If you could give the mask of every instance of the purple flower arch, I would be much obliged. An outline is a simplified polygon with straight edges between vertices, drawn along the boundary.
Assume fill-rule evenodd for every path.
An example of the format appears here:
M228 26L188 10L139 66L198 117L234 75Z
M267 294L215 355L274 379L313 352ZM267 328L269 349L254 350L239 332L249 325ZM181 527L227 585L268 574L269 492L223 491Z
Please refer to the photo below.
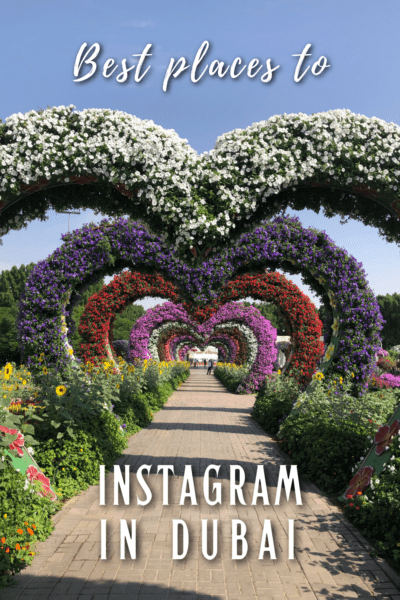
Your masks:
M276 331L268 320L255 308L236 303L228 303L220 307L205 323L201 324L194 322L183 306L167 302L162 305L149 310L137 320L131 331L129 343L129 352L131 361L148 358L159 359L158 350L158 338L166 331L173 331L182 325L187 329L193 340L200 339L204 345L212 343L213 336L218 337L220 333L224 334L226 326L235 326L241 331L246 340L247 350L245 366L252 370L245 378L238 388L238 392L252 393L257 391L267 376L272 373L274 363L277 357L276 340Z
M297 218L280 217L242 236L234 247L222 250L217 258L210 258L197 267L190 267L179 259L177 255L162 239L147 231L142 225L123 219L110 223L106 220L99 226L86 226L63 237L64 244L47 259L38 263L29 276L20 305L19 330L25 357L29 357L29 363L35 363L35 355L45 352L50 363L60 366L74 359L68 353L68 339L63 320L68 317L82 287L102 277L132 267L138 271L159 271L166 279L173 280L180 291L182 300L204 305L217 297L220 289L240 271L273 269L302 274L303 278L335 314L330 347L322 364L322 371L332 365L336 371L343 373L354 371L357 382L365 381L375 363L374 357L379 345L382 319L378 304L366 280L362 265L340 248L323 232L303 228Z

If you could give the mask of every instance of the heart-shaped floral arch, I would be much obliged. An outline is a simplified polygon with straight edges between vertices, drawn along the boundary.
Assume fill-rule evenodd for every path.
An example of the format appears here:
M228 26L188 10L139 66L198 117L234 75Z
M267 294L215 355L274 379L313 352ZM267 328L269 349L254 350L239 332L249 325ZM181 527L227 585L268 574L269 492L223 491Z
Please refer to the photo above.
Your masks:
M88 109L78 112L73 105L11 115L0 127L0 236L36 218L44 218L50 206L60 210L85 207L112 216L127 214L145 220L155 233L166 234L187 260L193 256L201 259L211 251L217 252L248 229L290 206L296 210L308 208L317 212L323 207L328 214L349 215L379 228L389 241L400 241L398 222L400 207L398 188L400 156L400 128L394 124L352 113L347 110L335 110L324 113L278 115L254 124L243 130L237 129L219 137L213 150L200 156L172 130L165 130L150 121L144 121L123 112L99 109Z
M159 345L166 332L170 335L179 330L179 334L186 329L187 333L194 341L199 340L202 345L212 344L214 334L229 333L233 327L240 331L246 343L244 364L250 371L238 388L238 392L252 393L257 391L267 376L272 373L274 363L277 356L276 341L276 331L268 320L262 316L259 310L236 303L229 303L222 306L206 321L202 324L196 323L181 304L173 304L169 302L149 310L134 324L130 336L129 352L132 363L139 359L152 359L160 360Z
M219 306L227 302L240 300L250 297L259 300L274 303L282 312L292 334L292 353L284 368L288 374L295 376L301 386L308 384L323 353L323 344L320 340L322 324L311 301L293 283L277 272L271 273L266 272L255 275L242 275L222 288L219 299L202 308L186 302L185 307L196 320L202 322L216 311ZM81 317L79 332L83 339L80 353L86 360L95 361L113 358L109 341L110 331L116 312L121 312L127 306L138 299L150 295L166 298L176 301L179 296L176 289L159 276L138 273L124 272L90 298ZM228 353L234 362L243 362L243 351L229 347ZM148 358L147 343L143 348L142 358ZM168 355L162 350L164 361Z
M246 342L240 330L234 327L231 327L223 333L214 334L210 339L210 344L218 349L218 352L224 362L234 363L241 366L245 361L246 355ZM158 350L159 356L166 360L184 360L185 355L194 347L205 350L208 344L201 345L194 335L181 333L181 335L172 333L170 336L166 335L164 339L160 339Z
M165 279L173 281L178 289L180 300L206 305L216 299L224 286L242 271L261 273L267 268L284 270L293 273L301 273L305 282L333 309L334 319L331 342L321 367L326 368L333 362L333 367L340 372L354 371L359 384L367 377L374 365L374 354L378 347L382 319L378 304L366 281L364 272L358 263L342 249L338 248L326 234L312 229L304 229L296 218L279 217L250 233L244 234L233 247L221 251L217 258L209 258L197 267L189 267L159 238L140 225L120 218L112 224L106 221L98 226L86 226L64 237L64 244L47 259L39 263L30 274L21 303L19 322L21 341L30 364L35 362L35 357L44 351L50 362L61 365L74 358L70 357L65 319L67 315L66 306L70 302L69 311L79 298L79 289L103 276L113 274L128 267L138 271L160 272Z

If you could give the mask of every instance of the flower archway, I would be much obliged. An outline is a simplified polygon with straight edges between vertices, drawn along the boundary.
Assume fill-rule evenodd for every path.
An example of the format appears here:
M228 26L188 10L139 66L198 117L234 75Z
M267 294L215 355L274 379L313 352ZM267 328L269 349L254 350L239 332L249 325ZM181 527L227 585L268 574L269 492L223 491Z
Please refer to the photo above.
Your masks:
M142 226L121 218L112 224L107 221L96 227L86 226L64 237L64 244L47 259L38 264L30 274L21 303L19 322L20 334L25 353L34 362L34 356L46 351L50 361L59 364L72 360L64 321L81 287L104 275L113 274L127 267L140 271L153 271L174 282L179 300L204 305L218 299L223 287L243 270L261 272L268 268L302 274L305 281L334 312L333 336L323 363L328 367L331 363L338 372L355 371L359 384L366 379L374 364L374 354L378 346L382 319L378 304L366 281L364 272L358 263L342 249L337 247L325 233L303 228L296 218L278 217L251 233L241 236L233 248L222 251L217 259L209 258L198 267L189 267L159 238L149 232Z
M181 304L173 304L169 302L149 310L137 320L131 331L129 349L130 356L132 363L137 359L161 359L159 350L160 346L164 347L169 338L176 333L180 334L185 331L196 341L203 345L212 343L214 335L224 334L231 335L233 329L238 329L245 343L243 363L250 371L238 388L238 392L252 393L258 390L267 375L272 373L274 363L277 356L276 341L276 331L268 320L262 316L259 310L236 303L228 303L218 308L210 318L202 324L196 323Z
M202 322L213 314L221 304L251 297L257 300L272 302L280 309L289 325L292 333L292 353L285 366L287 373L296 377L301 387L309 383L323 352L323 344L320 340L322 329L322 324L311 301L290 281L281 274L275 272L240 276L223 287L219 299L202 308L185 302L185 309L189 311L196 320ZM109 334L115 314L140 297L151 294L176 301L178 294L172 286L163 281L160 276L155 277L145 274L126 272L120 276L116 276L112 282L90 298L82 315L79 330L84 340L81 346L81 354L86 360L107 359L112 358L109 342ZM148 358L147 344L142 345L142 358ZM233 360L240 360L241 354L238 349ZM167 339L171 334L167 331L162 334ZM153 347L152 354L157 353Z
M400 155L400 128L394 124L352 113L347 110L335 110L324 113L279 115L252 125L243 130L238 129L218 137L213 150L200 156L174 132L122 112L100 109L75 110L72 105L11 115L0 126L0 236L36 218L44 218L48 209L90 208L111 216L127 215L145 220L155 233L167 234L182 256L204 258L210 251L215 252L264 219L272 217L289 206L297 210L308 208L317 212L322 208L330 215L347 215L379 228L388 241L400 241L399 221L400 205L398 186Z

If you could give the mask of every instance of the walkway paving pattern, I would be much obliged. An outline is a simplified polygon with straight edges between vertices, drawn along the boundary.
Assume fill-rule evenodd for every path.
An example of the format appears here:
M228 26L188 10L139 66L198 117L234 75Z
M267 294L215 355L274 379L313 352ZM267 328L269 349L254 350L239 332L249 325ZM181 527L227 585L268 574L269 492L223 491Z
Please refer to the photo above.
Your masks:
M400 599L400 580L387 563L370 557L368 544L344 518L339 509L327 501L313 485L301 482L302 506L296 505L294 490L288 503L284 492L278 506L274 505L279 468L286 460L276 444L249 416L255 396L236 396L230 393L214 378L201 369L192 371L190 378L176 391L148 428L131 437L128 448L117 464L131 467L131 503L126 507L121 496L118 507L113 504L113 472L106 477L106 506L99 506L99 486L94 486L68 502L55 518L56 528L49 539L39 544L33 564L16 577L17 586L1 590L0 597L9 600L101 600L204 599L215 598L228 600L301 598L305 600L339 598L379 598ZM218 481L222 482L222 505L209 506L204 499L202 475L209 464L221 465ZM120 519L137 519L137 559L132 561L127 548L125 561L120 559ZM172 560L172 519L183 519L188 526L190 537L188 554L183 560ZM244 489L245 504L229 505L229 465L241 465L247 474ZM240 519L247 525L248 556L240 560L232 560L231 519ZM209 519L210 539L208 548L211 553L211 519L218 519L218 553L215 559L207 560L202 556L201 519ZM256 469L259 464L265 465L270 505L251 506ZM192 465L198 505L192 506L188 498L183 506L179 505L184 469L187 464ZM154 497L146 507L137 505L137 495L145 497L136 480L136 470L143 464L152 465L151 474L145 477ZM277 557L272 561L267 551L263 560L258 559L264 519L270 519ZM175 475L169 477L169 506L162 505L162 474L156 475L157 465L174 465ZM107 560L100 559L100 519L107 519ZM288 560L288 519L295 519L295 559Z

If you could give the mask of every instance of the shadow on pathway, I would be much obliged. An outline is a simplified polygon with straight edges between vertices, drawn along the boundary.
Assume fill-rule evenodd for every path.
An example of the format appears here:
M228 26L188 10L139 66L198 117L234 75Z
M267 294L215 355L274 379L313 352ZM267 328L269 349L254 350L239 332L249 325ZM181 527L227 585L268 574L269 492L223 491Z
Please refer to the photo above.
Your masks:
M52 535L37 547L38 554L30 567L16 577L17 586L1 590L0 597L9 600L137 600L192 598L238 600L362 598L384 598L400 600L400 579L384 560L370 558L368 543L344 517L338 507L332 504L311 484L301 482L302 505L297 505L293 490L288 501L283 491L279 505L274 505L279 469L287 461L276 443L249 416L255 397L229 394L217 380L199 369L176 391L149 427L130 438L128 447L116 464L125 474L125 467L130 471L130 493L127 506L120 492L118 506L114 505L114 473L107 474L106 483L106 506L99 506L99 486L94 486L69 501L55 518L56 528ZM172 520L184 520L189 531L189 548L186 558L179 560L172 560ZM210 479L210 490L215 482L222 485L222 504L213 506L206 503L203 491L203 473L210 464L220 465L219 479ZM120 558L120 520L136 520L137 558L132 560L126 547L126 560ZM246 482L243 488L244 504L230 505L230 465L241 465L245 472ZM240 520L245 524L248 553L241 559L232 559L232 520ZM270 505L252 504L257 464L264 465ZM207 520L210 534L205 551L212 552L212 520L218 519L218 552L213 560L204 559L201 535L201 520ZM263 525L266 520L270 521L276 557L273 561L268 551L259 559ZM192 505L189 497L180 505L185 469L188 464L192 466L196 504ZM145 495L137 480L137 470L142 465L149 465L152 471L144 477L152 493L152 500L145 506L138 503ZM163 476L156 474L158 465L173 465L175 474L168 478L168 505L163 505ZM100 559L100 522L107 519L107 560ZM294 520L294 559L289 558L289 520ZM238 543L238 553L244 546Z

